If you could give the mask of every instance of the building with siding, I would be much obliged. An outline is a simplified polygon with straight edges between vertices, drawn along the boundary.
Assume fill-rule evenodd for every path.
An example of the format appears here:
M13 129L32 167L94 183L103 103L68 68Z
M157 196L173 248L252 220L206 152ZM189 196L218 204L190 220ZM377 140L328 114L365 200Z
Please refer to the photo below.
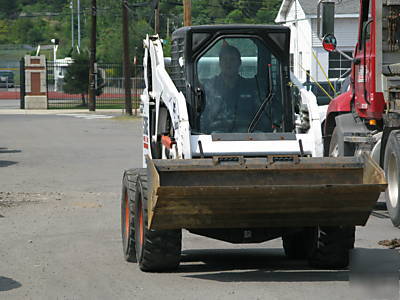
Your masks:
M313 78L318 81L327 81L325 74L331 79L337 79L347 71L350 66L350 61L338 53L328 53L322 48L322 44L317 35L317 0L283 0L275 22L281 24L285 25L291 28L291 46L290 50L291 58L291 68L294 74L302 81L306 81L306 69L310 73ZM338 48L351 56L357 40L358 28L359 0L343 0L335 6L335 33L338 43ZM324 70L320 68L319 63Z

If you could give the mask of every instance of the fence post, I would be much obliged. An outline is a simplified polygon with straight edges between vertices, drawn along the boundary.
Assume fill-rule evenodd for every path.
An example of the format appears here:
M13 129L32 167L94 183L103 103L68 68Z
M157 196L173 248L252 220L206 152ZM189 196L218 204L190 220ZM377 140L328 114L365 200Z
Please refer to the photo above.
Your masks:
M25 62L24 58L21 58L20 63L20 109L25 109Z

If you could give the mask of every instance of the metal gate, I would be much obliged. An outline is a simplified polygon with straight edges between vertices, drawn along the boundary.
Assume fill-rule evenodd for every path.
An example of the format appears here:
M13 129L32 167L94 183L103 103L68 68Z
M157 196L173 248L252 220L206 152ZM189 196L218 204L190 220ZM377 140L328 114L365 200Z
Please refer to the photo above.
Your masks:
M20 74L21 63L16 59L15 61L2 61L0 64L0 100L16 100L20 99L20 81L22 81Z
M71 109L88 108L88 73L89 67L87 64L83 65L79 65L70 59L65 60L47 61L47 75L48 109ZM125 104L124 82L123 73L123 65L116 63L97 63L97 78L96 83L97 87L96 100L96 109L122 109ZM132 108L138 107L139 100L139 96L143 88L143 77L132 77ZM143 70L138 67L137 70Z

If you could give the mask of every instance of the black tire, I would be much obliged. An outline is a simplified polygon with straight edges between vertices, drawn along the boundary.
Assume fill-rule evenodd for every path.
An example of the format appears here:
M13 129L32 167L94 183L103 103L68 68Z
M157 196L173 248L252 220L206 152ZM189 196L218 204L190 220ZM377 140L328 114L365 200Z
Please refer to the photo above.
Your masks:
M339 131L337 127L335 127L334 131L333 131L329 146L329 156L337 157L342 156L353 156L355 151L355 149L354 145L349 143L343 142L343 140L340 136L340 129Z
M355 236L355 226L318 226L316 238L309 257L309 263L311 267L326 268L344 268L348 266L349 262L349 250L354 248ZM340 136L340 131L335 127L332 136L329 149L329 156L353 156L355 149L352 144L346 143L340 144L343 140Z
M282 236L283 245L286 256L291 259L307 259L311 252L317 233L317 229L313 227L308 228L304 228L303 230L297 232L286 234Z
M388 186L385 192L385 197L387 209L389 213L393 225L397 227L400 226L400 204L399 197L400 189L399 185L400 177L400 131L396 130L391 132L388 139L386 146L384 160L384 168Z
M134 217L135 209L135 200L136 180L137 176L140 171L137 169L132 169L125 171L123 177L122 185L121 204L121 227L123 250L124 256L126 261L132 262L136 262L135 237Z
M139 266L142 271L153 272L158 272L175 270L179 266L181 255L181 247L182 233L181 229L177 230L149 230L146 225L147 225L148 216L147 209L147 174L142 173L138 176L136 184L135 203L135 225L136 255Z
M344 268L348 266L349 262L349 250L354 248L355 236L355 226L344 227L346 226L325 227L319 226L317 238L313 248L312 248L309 259L309 265L313 267L322 268Z

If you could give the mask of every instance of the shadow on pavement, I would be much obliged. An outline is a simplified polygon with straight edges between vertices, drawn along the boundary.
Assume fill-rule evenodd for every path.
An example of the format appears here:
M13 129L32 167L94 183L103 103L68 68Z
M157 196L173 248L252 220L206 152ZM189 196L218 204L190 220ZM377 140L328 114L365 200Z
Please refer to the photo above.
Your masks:
M350 256L349 277L350 285L360 298L361 299L386 299L399 299L400 259L400 255L396 249L376 249L356 248L351 251Z
M11 161L0 160L0 167L7 167L18 163L19 162Z
M349 281L349 273L347 269L339 270L319 270L311 269L305 260L291 260L286 257L281 249L208 249L206 250L187 250L182 253L181 265L176 273L204 273L202 274L188 274L184 277L203 279L224 282L311 282L318 281Z
M11 153L19 153L23 151L20 150L9 150L6 148L0 148L0 154Z
M18 288L22 286L22 284L10 278L6 277L0 276L0 292L5 291L6 291Z

